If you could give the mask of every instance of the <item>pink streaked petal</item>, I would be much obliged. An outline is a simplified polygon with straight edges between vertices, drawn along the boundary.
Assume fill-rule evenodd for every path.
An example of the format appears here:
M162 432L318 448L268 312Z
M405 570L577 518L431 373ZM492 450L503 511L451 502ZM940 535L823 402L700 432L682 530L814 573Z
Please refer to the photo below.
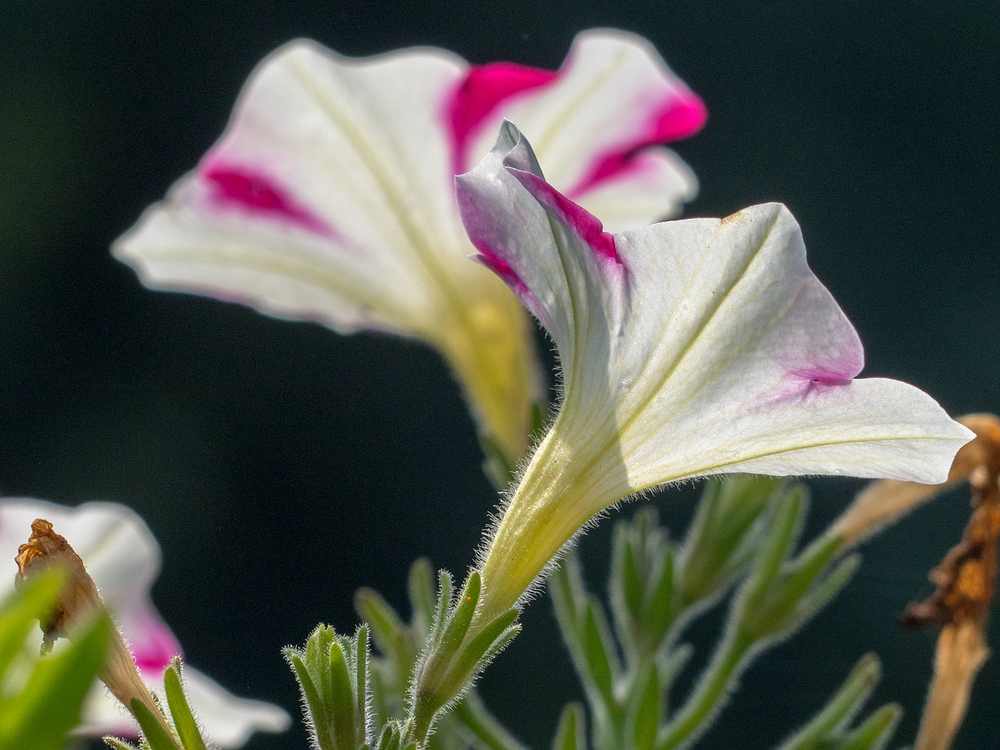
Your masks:
M453 170L456 175L468 169L468 148L479 128L502 102L520 93L548 85L557 78L557 72L505 62L498 62L480 66L472 66L468 73L447 101L445 115L449 123L453 142Z
M160 672L167 667L174 656L184 655L180 644L170 629L149 604L149 608L133 611L120 617L120 626L132 652L137 666L143 672Z
M597 154L592 160L590 168L583 172L583 177L566 192L571 197L576 198L609 180L626 176L636 165L635 157L643 148L686 138L698 132L707 122L707 108L698 96L689 92L671 94L661 106L653 111L646 125L635 136L607 151Z
M280 185L276 180L259 169L233 164L210 158L201 165L198 171L210 188L211 201L219 207L236 209L253 216L275 220L282 220L316 234L335 239L338 233L331 225L295 201L290 191Z
M603 230L603 225L597 218L550 186L544 179L532 173L508 167L508 171L522 184L541 205L553 213L592 248L598 256L620 263L613 235Z
M665 101L659 110L653 113L651 120L651 127L647 132L645 142L638 143L640 147L684 139L692 136L701 130L707 122L708 115L707 108L701 98L690 92L684 92Z

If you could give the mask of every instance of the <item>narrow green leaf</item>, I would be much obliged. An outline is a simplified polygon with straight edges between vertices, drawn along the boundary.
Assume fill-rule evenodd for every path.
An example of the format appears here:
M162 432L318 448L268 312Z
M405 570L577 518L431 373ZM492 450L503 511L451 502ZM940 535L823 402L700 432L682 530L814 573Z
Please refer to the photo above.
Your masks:
M793 600L799 600L812 585L822 571L837 554L840 544L837 538L824 536L817 540L796 559L793 570L787 577L783 585L786 597Z
M5 730L0 737L0 746L7 748L30 748L34 750L56 750L64 746L67 733L79 723L82 705L103 662L111 625L106 617L101 617L81 632L76 634L70 647L57 655L42 658L37 661L25 687L18 696L4 701L2 723ZM53 591L46 583L30 597Z
M479 597L481 589L481 579L478 572L472 572L469 577L450 616L449 621L440 639L437 650L439 658L450 661L452 657L461 647L469 628Z
M880 678L880 664L875 654L868 654L861 658L836 694L828 702L819 713L803 727L781 744L778 750L813 750L842 726L846 725L875 688Z
M599 691L610 712L615 705L613 687L615 678L618 672L617 661L604 618L597 601L592 599L584 606L582 619L581 638L582 653L589 675L595 686Z
M106 736L101 739L107 746L113 750L137 750L137 747L130 744L109 736Z
M888 743L902 714L901 706L890 704L879 709L857 728L848 734L836 748L836 750L880 750Z
M478 673L520 633L521 628L520 624L514 624L504 630L487 649L480 658L476 671Z
M636 684L641 686L638 694L630 702L629 724L631 728L630 732L635 750L654 750L658 730L660 725L663 696L661 680L655 661L651 661L644 675L637 676Z
M356 679L356 722L358 734L358 745L368 741L368 724L367 717L368 695L368 629L363 624L357 631L355 640L357 645L355 661Z
M371 636L378 649L384 654L392 653L396 645L399 634L405 627L397 613L379 593L369 588L359 588L355 594L355 608L362 619L371 629Z
M183 750L146 705L139 700L134 698L130 705L131 712L138 722L142 730L144 738L152 750Z
M861 565L861 556L855 553L840 561L832 572L805 594L799 601L796 607L794 627L798 627L810 619L842 590L853 577Z
M553 750L586 750L586 745L584 725L585 721L583 707L578 703L574 702L566 705L561 715L553 745Z
M326 706L307 668L300 651L288 647L285 651L285 656L293 670L305 700L304 710L307 714L307 722L312 725L320 750L334 750L334 744L330 726L330 718L327 714Z
M426 636L433 618L435 607L434 574L430 561L425 558L419 558L412 565L409 572L408 589L412 612L412 625L417 632L417 638L422 641Z
M652 637L654 643L658 646L666 635L675 618L674 603L674 555L673 548L668 544L665 549L662 563L657 573L652 595L646 602L646 610L642 620L646 630Z
M484 627L462 650L451 671L452 675L466 679L470 678L476 671L476 667L488 654L493 655L517 633L511 634L510 630L520 613L515 609L511 609L496 618ZM465 685L461 685L456 692L460 692ZM501 647L496 645L502 641Z
M330 691L327 696L333 723L333 738L337 750L356 750L355 721L355 699L351 676L340 640L336 639L331 643L329 657Z
M431 626L430 639L436 643L444 631L447 621L447 615L452 596L453 586L452 576L446 571L440 570L438 577L438 597L434 615Z
M620 575L615 577L619 583L623 595L622 599L627 607L630 618L633 622L641 622L643 601L645 596L645 587L635 557L635 552L631 543L625 534L616 534L616 540L621 539L616 546L620 549Z
M383 729L378 742L378 750L398 750L401 739L398 727L394 722L389 722Z
M35 577L26 585L6 599L0 608L0 675L4 674L21 650L28 633L37 625L36 621L55 604L64 580L56 570L46 574Z
M180 659L175 656L170 666L164 673L164 685L167 701L175 729L185 750L208 750L199 730L183 690L180 675Z
M805 500L801 493L791 492L783 498L778 504L765 540L754 566L754 574L758 588L769 588L778 574L782 564L791 554L797 541L798 535L804 520L806 509Z

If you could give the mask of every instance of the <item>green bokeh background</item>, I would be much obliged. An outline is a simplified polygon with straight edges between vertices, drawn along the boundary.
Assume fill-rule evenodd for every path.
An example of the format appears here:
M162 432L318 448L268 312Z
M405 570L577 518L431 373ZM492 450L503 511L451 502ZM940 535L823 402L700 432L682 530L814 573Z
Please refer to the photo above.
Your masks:
M351 594L360 585L376 586L401 607L407 564L421 554L458 573L465 570L495 497L480 473L474 430L445 368L434 353L414 343L374 334L343 338L316 326L275 321L241 308L192 297L148 292L107 253L107 246L200 157L221 131L241 84L259 59L289 38L308 35L345 54L366 55L416 43L445 46L476 62L504 59L557 68L575 32L594 26L622 27L648 36L710 108L708 128L675 148L697 173L703 190L686 215L724 215L757 201L783 200L802 223L811 264L855 323L868 350L866 374L900 378L927 389L952 413L1000 410L997 174L1000 167L1000 12L993 2L778 3L708 2L437 2L21 2L0 4L0 490L70 503L104 498L129 504L145 517L164 548L164 570L153 597L185 645L189 661L239 693L273 700L297 714L295 689L277 649L301 641L320 619L346 632L354 627ZM814 711L865 650L877 649L887 669L878 699L902 701L907 712L897 744L912 741L930 669L933 633L899 633L892 620L907 601L927 595L926 572L957 539L967 514L967 496L956 493L921 511L866 548L867 564L847 592L806 630L750 671L722 721L703 741L703 748L766 748ZM482 690L498 715L537 750L547 747L561 703L579 694L544 598L526 613L526 632L487 674ZM993 747L1000 732L1000 661L985 666L958 748ZM849 480L814 481L813 531L835 515L861 483ZM691 510L692 487L658 496L662 514L679 531ZM601 571L611 523L583 541L590 571ZM305 732L298 726L283 737L256 737L250 748L305 748ZM694 635L703 645L712 639L711 621Z

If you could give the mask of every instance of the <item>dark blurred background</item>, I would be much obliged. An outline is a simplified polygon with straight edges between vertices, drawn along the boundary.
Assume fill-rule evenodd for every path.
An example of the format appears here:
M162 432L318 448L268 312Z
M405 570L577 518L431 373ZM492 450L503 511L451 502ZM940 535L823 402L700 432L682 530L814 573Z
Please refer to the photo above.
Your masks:
M195 664L240 694L273 700L297 715L297 696L278 648L302 640L319 620L353 630L352 591L373 585L402 608L406 567L419 554L461 574L496 498L482 475L474 430L446 370L434 353L414 343L372 334L344 338L314 325L285 323L211 300L147 291L107 253L108 245L200 157L222 130L242 82L260 58L291 37L309 36L345 54L366 55L416 43L447 47L475 62L503 59L557 68L577 30L616 26L646 35L710 108L708 128L675 148L697 173L703 187L686 215L725 215L754 202L787 202L803 226L811 264L857 326L868 351L866 374L901 378L928 390L953 414L1000 409L998 271L1000 138L1000 12L994 2L776 3L591 0L584 5L544 0L499 3L355 2L5 2L0 6L0 485L4 493L75 503L98 498L128 503L145 518L164 547L164 569L153 595ZM958 538L968 514L966 494L954 493L923 509L866 548L866 565L847 591L803 632L751 669L721 722L703 741L703 748L766 748L816 710L862 653L875 648L887 667L877 700L901 700L907 712L896 744L912 741L929 675L934 633L900 633L892 620L907 602L929 594L926 573ZM482 687L488 702L536 750L548 747L561 703L579 694L545 598L525 614L526 631L488 672ZM958 748L994 747L999 730L1000 661L985 665ZM831 519L862 484L851 480L813 481L813 532ZM654 500L678 535L689 516L696 488L664 491ZM582 543L593 584L601 588L611 519ZM282 737L257 736L250 748L305 748L306 735L299 725Z

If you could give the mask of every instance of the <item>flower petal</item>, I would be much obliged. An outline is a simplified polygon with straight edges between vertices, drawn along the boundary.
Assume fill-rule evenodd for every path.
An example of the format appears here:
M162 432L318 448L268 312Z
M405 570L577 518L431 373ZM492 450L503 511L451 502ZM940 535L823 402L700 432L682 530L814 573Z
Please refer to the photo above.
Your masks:
M640 36L606 29L581 32L576 38L555 80L518 93L477 123L478 136L464 163L468 167L489 150L502 119L514 121L534 146L551 183L580 204L602 216L615 229L638 226L678 213L680 204L694 197L698 185L690 169L668 150L649 147L689 137L704 126L708 113L702 101L672 72L652 45Z
M180 645L153 605L149 592L160 570L161 556L159 545L141 518L129 508L115 503L91 502L72 508L29 498L0 498L0 560L13 560L19 546L28 538L31 522L37 518L47 518L80 555L135 657L137 666L148 684L163 695L162 675L173 656L181 653ZM277 706L235 697L194 669L186 668L184 673L191 703L212 739L225 748L242 746L253 731L283 731L291 723L287 713ZM86 707L81 732L99 734L122 732L135 735L132 719L102 685L96 684ZM14 567L11 562L11 575L0 577L0 601L13 591Z
M115 256L133 265L149 287L198 293L243 303L274 316L319 322L343 333L366 327L420 337L442 350L462 384L481 429L514 464L528 445L532 405L541 399L541 379L535 365L530 320L495 277L467 261L470 249L454 203L451 138L442 120L444 104L467 74L465 61L441 50L405 50L367 59L344 58L309 41L289 43L264 61L248 81L226 132L193 172L172 188L165 201L149 209L135 227L114 245Z
M504 279L545 325L555 341L563 371L563 402L552 428L529 463L509 503L484 562L483 577L489 615L513 605L552 556L591 517L631 493L668 482L720 473L827 474L893 478L932 483L944 481L956 451L973 436L925 394L912 386L886 379L853 380L863 367L863 350L853 327L807 265L800 229L784 205L753 206L723 220L707 219L668 222L610 235L597 219L545 183L529 145L512 124L506 122L492 151L473 172L458 179L459 204L472 241L493 266L506 268Z
M431 326L435 307L433 274L448 274L438 257L459 255L461 238L450 194L450 145L429 102L442 100L464 75L464 61L439 50L408 50L362 61L341 57L307 41L295 41L276 51L258 67L243 92L226 133L191 174L176 184L165 202L150 209L138 225L115 244L114 254L135 266L149 286L202 293L239 301L276 316L319 321L341 332L374 327L413 335Z

